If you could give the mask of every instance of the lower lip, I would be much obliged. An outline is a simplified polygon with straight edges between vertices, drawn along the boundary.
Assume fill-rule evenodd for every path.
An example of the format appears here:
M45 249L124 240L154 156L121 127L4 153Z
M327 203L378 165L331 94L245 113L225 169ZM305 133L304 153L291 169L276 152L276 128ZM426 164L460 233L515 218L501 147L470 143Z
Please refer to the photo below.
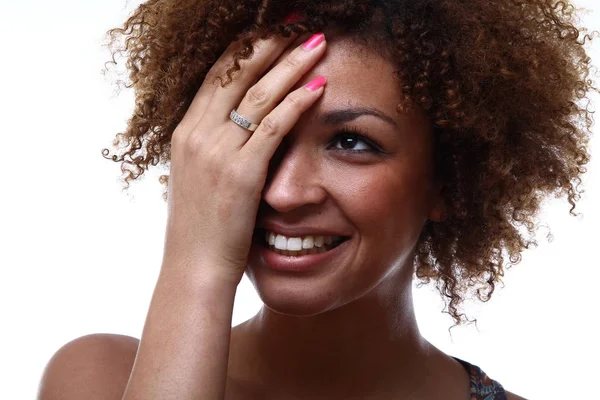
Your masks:
M344 251L351 240L349 238L336 247L326 252L315 254L309 254L298 256L291 256L279 254L272 251L264 245L264 243L259 244L260 248L259 253L261 257L269 268L279 271L283 271L300 272L312 270L330 263Z

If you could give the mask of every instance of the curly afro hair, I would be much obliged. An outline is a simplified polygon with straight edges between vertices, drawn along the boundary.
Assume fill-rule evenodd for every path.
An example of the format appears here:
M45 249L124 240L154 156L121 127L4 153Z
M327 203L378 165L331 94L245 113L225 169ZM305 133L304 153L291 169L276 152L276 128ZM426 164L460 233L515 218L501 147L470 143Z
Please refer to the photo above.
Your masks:
M117 56L125 56L130 78L126 85L135 89L135 110L124 132L117 135L113 144L119 152L113 155L103 148L103 156L121 164L125 188L152 166L170 164L170 138L212 65L233 40L241 40L242 47L227 74L225 86L239 69L239 61L252 56L252 43L259 38L336 29L371 44L394 64L404 97L398 111L419 107L428 117L434 132L435 169L444 186L443 195L449 211L444 222L427 222L416 246L415 269L421 285L434 281L456 325L470 321L460 309L465 298L476 297L487 302L507 268L519 262L523 250L535 244L536 216L544 199L552 195L569 199L571 215L581 194L581 177L589 160L588 145L593 122L588 95L597 89L590 78L592 66L583 45L594 36L578 26L577 9L566 1L544 0L347 0L343 1L269 0L149 0L139 6L122 26L107 32L114 64ZM302 10L302 19L287 25L281 21L293 10ZM168 174L159 179L168 186Z

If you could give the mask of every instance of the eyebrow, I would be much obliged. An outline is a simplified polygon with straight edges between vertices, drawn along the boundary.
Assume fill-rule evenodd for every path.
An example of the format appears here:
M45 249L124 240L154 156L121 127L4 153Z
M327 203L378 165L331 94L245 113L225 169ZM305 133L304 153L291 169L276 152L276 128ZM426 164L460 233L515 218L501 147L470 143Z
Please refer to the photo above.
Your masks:
M351 121L363 115L369 115L377 117L390 124L396 127L398 127L397 123L389 116L378 109L367 107L355 107L353 108L337 109L329 111L320 115L319 120L322 124L340 124Z

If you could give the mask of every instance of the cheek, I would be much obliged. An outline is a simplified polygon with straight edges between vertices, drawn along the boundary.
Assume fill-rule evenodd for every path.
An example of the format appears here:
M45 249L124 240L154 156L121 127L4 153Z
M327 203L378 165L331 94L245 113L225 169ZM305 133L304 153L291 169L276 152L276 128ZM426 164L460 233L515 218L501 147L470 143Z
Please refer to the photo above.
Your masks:
M413 241L419 235L426 218L426 182L424 178L424 174L416 173L415 168L410 169L397 165L378 164L371 167L358 168L350 173L338 175L341 179L336 180L332 194L336 199L340 208L360 232L361 236L377 236L384 239Z

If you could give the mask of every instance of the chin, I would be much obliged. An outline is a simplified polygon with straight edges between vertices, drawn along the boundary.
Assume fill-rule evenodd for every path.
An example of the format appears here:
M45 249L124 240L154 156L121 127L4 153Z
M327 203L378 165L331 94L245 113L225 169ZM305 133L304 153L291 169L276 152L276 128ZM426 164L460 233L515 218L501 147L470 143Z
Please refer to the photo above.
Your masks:
M267 308L274 312L284 315L300 317L309 317L324 313L336 307L338 302L331 296L335 286L324 277L320 277L319 281L311 279L299 279L295 276L283 276L269 272L254 271L253 266L249 266L247 272L248 277L254 286L261 300Z
M274 313L291 317L312 317L324 313L329 310L305 304L287 302L285 303L277 303L275 304L267 302L264 302L264 306Z

